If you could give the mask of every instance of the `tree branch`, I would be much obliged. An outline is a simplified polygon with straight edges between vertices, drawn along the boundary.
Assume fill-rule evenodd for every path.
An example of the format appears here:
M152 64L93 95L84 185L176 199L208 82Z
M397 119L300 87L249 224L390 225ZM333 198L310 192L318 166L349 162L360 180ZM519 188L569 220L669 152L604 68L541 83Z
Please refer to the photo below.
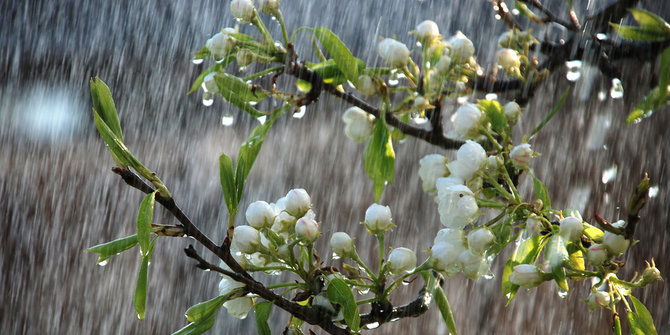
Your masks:
M520 2L525 3L537 9L547 17L543 20L546 22L553 22L563 26L569 30L574 31L579 31L580 27L573 22L569 22L564 20L560 18L555 15L541 4L539 0L519 0Z

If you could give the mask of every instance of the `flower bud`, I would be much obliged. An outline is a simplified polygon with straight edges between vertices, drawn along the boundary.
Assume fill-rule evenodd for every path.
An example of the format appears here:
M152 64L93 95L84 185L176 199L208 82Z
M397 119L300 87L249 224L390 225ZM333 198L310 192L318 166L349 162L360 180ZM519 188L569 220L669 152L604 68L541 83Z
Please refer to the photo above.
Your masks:
M438 72L441 76L442 75L446 74L451 64L451 58L447 55L442 55L434 67Z
M206 75L203 80L203 84L202 86L205 91L205 92L218 93L218 86L214 78L215 72L213 72Z
M279 0L259 0L258 3L258 7L260 12L265 14L274 15L279 11Z
M289 231L290 227L294 227L295 223L297 219L286 212L282 210L275 218L272 227L271 226L272 231L278 234L284 234Z
M571 216L570 216L560 220L560 234L565 240L570 241L575 241L579 240L583 233L584 227L581 219Z
M319 237L318 224L315 220L303 217L303 218L298 219L295 225L295 232L298 239L308 243L312 243Z
M440 215L440 220L445 227L452 228L461 229L476 220L480 213L476 200L471 190L464 185L452 185L438 190L438 195L437 199L438 205L438 211Z
M549 240L546 247L544 256L546 260L548 260L550 265L552 269L560 268L566 260L570 259L563 238L559 235L553 235Z
M437 154L432 154L424 157L419 161L419 165L420 165L418 173L422 181L422 186L424 191L429 194L433 194L437 191L436 186L436 182L438 178L443 177L447 174L447 170L444 156Z
M454 36L450 38L448 42L451 47L451 55L453 60L458 63L462 63L466 62L469 58L474 56L475 49L473 44L462 32L458 31Z
M365 221L364 223L368 230L374 234L380 233L391 229L393 225L392 223L391 212L389 207L380 205L375 203L370 206L366 211L365 216Z
M458 261L460 254L462 251L453 245L448 243L441 242L436 244L431 247L431 263L434 270L445 273L450 273L457 272L459 269Z
M607 292L601 291L592 291L587 298L586 301L589 308L592 311L599 308L605 308L609 307L611 300L610 296Z
M249 205L245 213L246 218L249 225L257 229L261 229L265 227L271 226L274 222L276 215L277 215L273 207L264 201L257 201Z
M428 43L433 40L439 38L439 29L437 25L434 21L426 20L417 25L416 30L416 34L418 39L423 43Z
M255 10L254 5L252 0L232 0L230 9L232 14L235 18L241 22L248 22L252 20L255 14Z
M455 185L463 185L464 181L461 179L454 176L450 176L448 177L442 177L437 179L435 184L439 194L441 189L442 190L444 191L447 187ZM436 202L438 202L439 203L440 202L436 200Z
M345 123L345 135L357 143L363 143L373 134L374 122L375 117L367 113L358 107L349 107L342 116L342 119Z
M654 261L652 258L651 264L647 263L647 268L643 271L642 275L639 280L634 283L639 287L646 286L655 282L663 280L661 275L659 269L655 267Z
M461 263L463 272L469 279L476 280L489 271L490 265L486 260L481 254L474 254L468 250L465 250L460 253L458 261Z
M244 283L238 282L234 280L228 276L224 275L221 276L223 277L218 286L220 295L226 295L230 293L232 291L238 288L244 287L245 285ZM226 270L230 270L231 269L226 266Z
M404 247L400 247L392 250L388 257L387 264L389 271L393 274L397 274L410 271L416 267L417 260L414 251Z
M236 58L238 66L243 67L247 66L252 63L254 62L255 58L254 54L250 51L245 49L239 49L236 55Z
M238 226L234 228L233 238L232 243L238 250L244 253L250 254L256 252L257 248L260 243L260 235L258 231L254 228L250 226L244 225L242 226Z
M288 192L286 196L285 209L286 212L295 217L300 217L304 216L311 207L311 200L309 195L304 189L300 188L301 189L293 189Z
M483 167L487 160L486 152L480 144L476 142L471 140L467 140L459 149L457 152L457 160L464 162L466 167L472 170L477 171ZM463 179L469 179L468 177Z
M472 230L468 235L467 239L470 252L476 255L480 255L484 253L493 243L495 239L495 235L487 228L482 228L480 229Z
M463 250L464 246L465 235L462 229L445 228L438 231L434 240L434 244L442 243L446 243L451 244L455 246L460 246Z
M378 89L376 84L372 78L370 76L366 75L363 75L359 76L358 81L356 85L357 90L362 94L367 97L368 96L374 95L376 94Z
M531 264L522 264L514 266L513 271L509 276L509 281L513 284L521 286L529 289L536 286L540 285L543 281L540 273L536 266Z
M460 139L472 138L477 135L478 129L482 121L483 114L477 106L471 103L465 103L457 109L452 119L454 128L454 132Z
M517 71L520 66L520 60L517 52L514 50L506 48L501 50L497 53L498 64L502 67L505 72L512 73Z
M527 167L528 163L529 163L533 153L530 144L524 143L514 147L510 152L509 156L513 163L515 167L520 168Z
M350 256L354 249L353 239L345 232L337 232L332 235L330 241L331 247L333 251L337 256L341 257L345 257Z
M608 253L607 249L604 245L600 244L592 244L588 249L587 258L590 264L595 266L603 264L604 261L607 260Z
M236 32L231 28L224 28L223 31L216 34L206 41L205 45L212 55L216 60L223 58L231 52L235 45L235 40L228 34Z
M230 315L239 319L243 319L247 316L249 311L253 306L253 299L248 296L243 296L245 297L236 298L228 301L223 304L227 311Z
M517 121L521 113L521 108L515 101L511 101L504 105L504 114L508 122L513 125L516 124Z
M530 214L526 221L526 229L528 233L532 236L538 234L541 230L542 232L543 226L541 220L534 214Z
M390 66L395 67L402 67L406 65L409 60L409 56L410 52L406 45L393 39L388 38L379 43L379 54Z
M616 256L620 255L627 250L631 242L623 237L625 236L615 234L605 230L603 237L603 244L608 250L612 255Z

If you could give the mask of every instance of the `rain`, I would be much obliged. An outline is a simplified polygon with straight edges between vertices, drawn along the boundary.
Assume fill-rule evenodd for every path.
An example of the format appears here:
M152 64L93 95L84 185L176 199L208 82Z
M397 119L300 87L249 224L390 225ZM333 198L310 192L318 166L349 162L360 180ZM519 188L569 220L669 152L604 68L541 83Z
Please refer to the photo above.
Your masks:
M135 249L112 258L103 266L96 266L97 255L83 251L88 247L135 233L137 208L144 195L128 186L110 169L115 165L94 126L88 80L97 75L109 85L118 110L126 144L134 154L163 180L184 212L214 241L223 240L228 215L219 184L218 157L222 152L234 157L239 146L260 122L217 97L209 97L200 90L187 94L194 80L212 61L196 64L191 57L213 34L236 23L229 11L228 1L142 1L63 0L57 1L5 1L0 4L0 213L2 232L0 236L0 334L170 334L188 323L183 315L188 307L218 295L219 275L197 269L182 251L196 241L186 238L159 238L149 269L149 289L146 320L138 321L132 303L140 257ZM644 260L654 259L665 281L634 292L652 313L658 333L670 333L670 237L669 114L665 106L635 125L624 122L634 105L657 83L658 61L620 60L614 63L621 72L620 78L607 77L583 59L570 59L535 92L514 131L518 141L544 119L567 88L572 87L566 103L547 126L531 140L533 149L543 155L533 160L531 168L546 184L555 208L577 208L588 221L596 214L613 222L624 216L633 189L647 171L653 186L634 239L641 241L620 259L627 263L618 275L629 280L645 268ZM364 147L344 137L342 115L348 104L324 93L316 102L276 121L249 176L240 209L256 200L275 201L293 187L309 191L323 237L315 246L324 260L331 252L326 242L333 232L346 231L354 238L361 255L372 257L378 251L361 224L366 209L374 200L372 183L363 170ZM494 64L497 37L507 30L488 1L391 0L385 1L283 1L281 6L289 33L302 26L324 26L338 35L355 56L370 64L381 65L376 46L381 37L394 37L411 47L417 40L407 33L423 20L434 20L445 37L461 31L474 41L478 62L486 69ZM501 293L499 277L512 245L492 262L495 279L472 281L459 274L446 280L445 289L460 334L523 334L608 333L612 313L603 309L590 313L582 300L588 295L589 281L573 284L566 298L550 283L529 291L521 290L509 307ZM427 154L447 152L412 137L394 144L397 156L395 181L385 189L381 202L391 207L395 229L387 235L386 246L407 247L426 257L436 231L441 228L434 199L422 191L417 162ZM379 325L378 333L448 333L436 307L422 316ZM241 321L219 311L211 334L245 334L257 332L253 314ZM613 1L587 0L573 2L579 17L587 17ZM296 51L304 60L314 61L309 34L301 33L296 36ZM394 304L403 304L415 298L422 280L416 280L391 298ZM670 20L670 5L664 1L645 0L637 5ZM270 318L272 333L282 333L289 315L275 307ZM153 222L171 226L178 222L158 205ZM537 35L562 40L569 33L550 25ZM277 23L264 13L262 18L277 40L282 35ZM522 178L520 192L532 195L532 182ZM561 10L564 1L544 1L550 9ZM510 99L509 93L467 99ZM240 25L240 31L253 34L251 25ZM209 261L215 257L195 246ZM262 102L256 107L271 109L271 103Z

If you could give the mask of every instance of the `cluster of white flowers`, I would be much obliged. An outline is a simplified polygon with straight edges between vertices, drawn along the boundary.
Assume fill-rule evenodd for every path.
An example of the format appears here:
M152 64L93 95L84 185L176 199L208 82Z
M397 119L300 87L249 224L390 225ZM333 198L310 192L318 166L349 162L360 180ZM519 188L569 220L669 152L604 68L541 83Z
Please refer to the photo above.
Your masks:
M409 56L410 52L406 45L394 39L390 38L386 38L378 44L378 51L381 58L385 60L387 64L393 67L400 68L404 67L409 61Z
M470 103L465 103L458 108L451 118L453 125L453 134L448 134L459 139L474 139L479 133L480 128L484 121L484 115L477 105Z
M446 228L439 231L431 248L431 258L430 262L434 270L441 272L449 276L461 271L468 277L475 280L490 272L490 261L485 252L493 245L495 238L494 234L486 227L472 230L465 238L465 233L462 229Z
M357 143L363 143L372 135L375 117L359 108L354 106L347 109L341 118L345 123L345 135Z

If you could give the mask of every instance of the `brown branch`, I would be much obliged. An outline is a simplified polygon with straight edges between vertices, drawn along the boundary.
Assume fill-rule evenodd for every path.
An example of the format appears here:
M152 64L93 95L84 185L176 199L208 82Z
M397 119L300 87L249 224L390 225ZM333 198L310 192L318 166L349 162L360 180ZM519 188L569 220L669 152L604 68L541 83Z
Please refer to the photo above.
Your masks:
M520 2L525 3L537 9L547 17L543 20L546 22L553 22L563 26L569 30L574 31L580 31L579 26L572 22L565 21L554 14L542 5L539 0L519 0Z
M290 301L276 294L254 279L233 258L226 243L221 247L217 245L197 228L176 204L173 199L166 199L156 194L156 200L172 214L181 224L186 235L192 237L226 263L233 271L229 271L216 268L202 259L193 257L193 252L187 251L187 255L199 261L199 267L204 266L209 269L226 274L235 280L245 284L248 291L255 294L282 309L312 325L317 325L332 334L343 335L350 333L336 325L328 318L324 318L324 312L319 309L300 305ZM154 189L133 172L125 168L115 167L111 170L120 176L128 185L147 194L154 192Z
M497 13L505 24L509 29L515 29L524 30L515 19L508 9L504 1L492 0L492 4Z
M363 328L367 325L374 323L379 323L379 325L399 318L412 317L417 317L425 313L430 308L431 298L432 300L431 292L424 286L420 291L416 299L407 304L397 307L387 306L378 308L374 308L370 313L362 314L361 317L360 327Z

